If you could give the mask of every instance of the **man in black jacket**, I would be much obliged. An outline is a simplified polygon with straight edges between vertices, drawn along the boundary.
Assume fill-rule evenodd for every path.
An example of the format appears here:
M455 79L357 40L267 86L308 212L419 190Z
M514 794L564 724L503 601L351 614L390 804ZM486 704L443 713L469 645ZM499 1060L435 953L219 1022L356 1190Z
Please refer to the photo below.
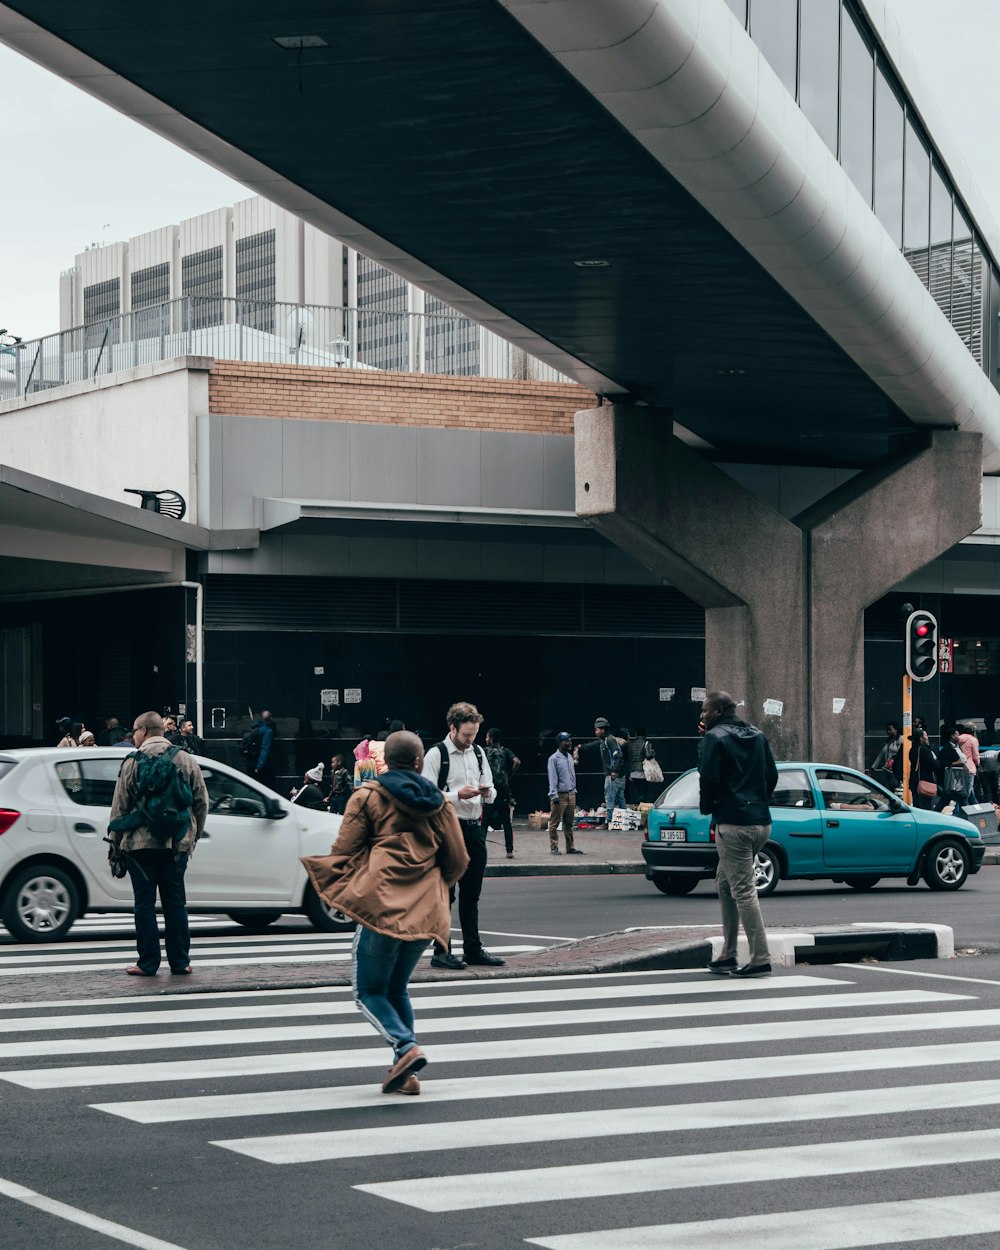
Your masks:
M724 943L720 957L707 965L712 972L743 977L765 976L771 973L770 956L755 884L754 857L768 842L772 826L768 803L777 783L777 771L766 736L759 730L736 717L736 701L727 692L709 692L701 708L705 730L700 759L700 810L711 815L718 854L717 886L722 909ZM736 957L738 932L741 922L748 938L750 958L748 964L738 967Z

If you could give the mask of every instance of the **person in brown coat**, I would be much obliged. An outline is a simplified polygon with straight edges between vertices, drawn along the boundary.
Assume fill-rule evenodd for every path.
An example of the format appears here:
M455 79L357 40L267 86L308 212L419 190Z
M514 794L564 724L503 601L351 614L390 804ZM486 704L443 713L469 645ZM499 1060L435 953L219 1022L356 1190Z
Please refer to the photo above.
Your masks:
M431 940L447 945L450 933L449 887L463 875L470 861L454 809L437 787L419 774L423 764L423 747L417 735L402 730L390 735L385 743L386 773L356 789L347 802L340 830L329 857L305 857L302 861L321 897L359 922L353 945L352 980L356 1005L393 1049L394 1061L382 1086L383 1092L420 1093L416 1073L428 1062L415 1037L413 1011L408 992L409 978Z

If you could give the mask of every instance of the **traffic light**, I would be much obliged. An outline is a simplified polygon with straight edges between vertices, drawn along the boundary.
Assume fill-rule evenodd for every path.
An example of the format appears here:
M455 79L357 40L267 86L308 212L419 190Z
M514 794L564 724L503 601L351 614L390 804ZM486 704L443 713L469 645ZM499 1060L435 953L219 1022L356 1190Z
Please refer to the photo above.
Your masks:
M938 624L936 618L928 612L922 610L912 611L907 619L905 628L906 650L905 668L908 675L912 680L920 682L929 680L936 675L938 667Z

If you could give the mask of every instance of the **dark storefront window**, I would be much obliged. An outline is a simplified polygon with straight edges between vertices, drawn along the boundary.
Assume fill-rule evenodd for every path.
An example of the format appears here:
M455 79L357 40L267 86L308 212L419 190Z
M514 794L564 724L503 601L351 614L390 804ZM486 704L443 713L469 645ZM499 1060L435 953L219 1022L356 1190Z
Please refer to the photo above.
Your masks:
M875 146L875 173L874 206L876 214L897 247L902 248L903 238L904 107L901 100L884 72L879 68L876 79Z
M873 49L851 14L845 10L842 28L840 161L849 177L868 203L872 204L873 176L874 70Z
M838 108L840 0L808 0L802 6L800 18L800 54L799 95L801 108L835 157L838 149Z
M791 95L796 96L797 20L797 0L754 0L750 12L750 35Z

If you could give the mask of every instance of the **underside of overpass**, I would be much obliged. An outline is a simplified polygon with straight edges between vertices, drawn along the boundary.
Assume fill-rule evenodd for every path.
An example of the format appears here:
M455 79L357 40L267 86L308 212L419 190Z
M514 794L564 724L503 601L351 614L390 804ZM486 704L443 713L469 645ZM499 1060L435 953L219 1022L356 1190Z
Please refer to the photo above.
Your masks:
M691 431L711 459L857 467L873 474L867 505L853 515L884 535L885 465L924 465L917 481L940 481L936 444L855 359L619 120L511 14L530 0L316 0L277 10L256 0L205 6L182 0L170 7L100 0L83 7L64 0L20 0L0 8L0 38L230 174L255 191L336 236L616 402L591 422L605 428L583 472L604 477L610 488L580 510L603 531L656 569L671 546L659 515L644 533L622 514L629 492L678 481L670 421ZM693 542L682 559L701 566L684 588L718 616L720 634L732 629L739 608L738 643L709 650L709 683L743 684L751 717L761 717L761 694L783 702L789 719L777 727L787 754L809 754L822 708L811 708L810 669L825 663L810 642L816 610L808 568L814 532L840 542L838 526L797 529L795 565L784 582L766 567L768 542L782 527L730 491L729 524L739 551L759 565L767 596L785 596L794 619L795 652L784 689L764 688L756 657L774 644L753 605L760 589L712 582L707 555ZM874 591L844 578L839 583L853 631ZM845 718L827 753L833 758L856 758L857 724ZM967 441L956 460L968 474L949 488L966 493L978 487L980 464ZM928 559L978 525L975 504L966 508ZM621 439L628 437L655 453L653 478ZM863 674L856 668L846 695L857 717L863 704ZM644 405L641 435L621 419L624 403ZM562 8L601 21L600 6L564 0ZM679 494L693 514L711 515L717 503ZM700 0L712 21L726 22L722 0ZM948 508L946 490L924 497L922 506Z

